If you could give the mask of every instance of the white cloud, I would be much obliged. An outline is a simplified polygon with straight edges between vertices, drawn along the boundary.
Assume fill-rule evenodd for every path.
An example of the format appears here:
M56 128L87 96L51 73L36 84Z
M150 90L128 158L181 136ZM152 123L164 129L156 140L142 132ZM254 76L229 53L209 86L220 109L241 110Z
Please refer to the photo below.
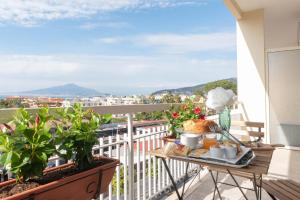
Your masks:
M0 87L0 93L12 91L19 91L35 89L68 83L76 83L80 85L97 89L104 92L115 93L151 92L157 89L188 86L218 79L231 77L236 75L235 61L228 59L192 59L175 56L118 56L96 55L50 55L46 56L38 55L0 55L0 68L1 72Z
M118 44L124 41L124 38L120 37L103 37L105 38L101 38L94 40L98 43L107 44Z
M128 37L114 37L100 38L95 41L97 42L107 44L128 43L132 43L138 46L147 47L151 47L156 49L162 52L169 53L182 53L197 52L218 50L219 51L231 51L235 49L235 33L225 32L218 32L216 33L194 34L176 34L172 33L140 35Z
M86 17L94 15L98 13L109 12L118 10L123 9L143 9L153 7L163 7L180 6L186 4L202 4L206 2L199 0L194 0L190 1L186 0L71 0L32 0L28 1L20 0L0 0L0 22L7 23L15 23L27 26L32 26L42 21L71 18Z
M100 22L94 23L96 22L91 22L85 23L79 26L81 27L78 28L86 30L90 30L98 28L109 28L118 29L127 27L131 27L129 26L131 25L125 22L116 22L102 21L104 22Z

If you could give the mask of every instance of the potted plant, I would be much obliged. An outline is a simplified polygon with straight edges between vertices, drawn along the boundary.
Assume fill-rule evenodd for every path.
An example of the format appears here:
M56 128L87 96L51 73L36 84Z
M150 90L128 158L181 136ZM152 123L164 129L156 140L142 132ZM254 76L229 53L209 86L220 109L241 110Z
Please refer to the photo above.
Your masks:
M106 191L109 184L114 174L115 168L119 161L114 159L102 157L93 157L92 152L92 148L97 142L97 136L96 131L102 123L106 122L110 119L109 115L101 116L89 110L85 112L78 103L72 108L68 109L60 109L57 115L60 121L54 120L54 116L49 114L49 110L45 108L40 109L35 118L24 109L19 110L14 120L14 128L7 128L8 131L0 133L0 150L2 153L0 157L1 164L15 175L15 179L0 183L0 198L5 200L28 199L87 199L91 199ZM55 154L73 162L57 167L46 169L49 158Z
M183 122L190 119L200 119L205 120L205 115L203 109L199 106L194 103L190 100L187 100L186 103L178 107L173 107L173 106L168 110L165 113L168 123L170 134L162 139L166 142L173 142L180 137L180 133L178 129L182 128Z

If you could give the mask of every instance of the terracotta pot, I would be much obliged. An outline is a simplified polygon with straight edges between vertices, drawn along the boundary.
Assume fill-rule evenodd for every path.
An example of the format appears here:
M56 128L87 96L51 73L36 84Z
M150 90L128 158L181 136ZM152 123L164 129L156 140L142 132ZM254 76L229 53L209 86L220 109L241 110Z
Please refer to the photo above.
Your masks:
M106 160L107 163L85 171L54 181L20 193L13 195L2 200L69 200L89 200L94 198L97 193L100 194L106 192L114 174L116 166L119 164L119 161L115 159L104 157L100 157L100 160ZM52 168L44 171L48 173L52 171L62 170L69 167L73 165L72 163ZM15 183L15 179L0 183L0 188L11 184Z
M163 140L164 144L167 144L169 142L174 143L176 141L176 137L171 135L169 136L165 136L160 139Z

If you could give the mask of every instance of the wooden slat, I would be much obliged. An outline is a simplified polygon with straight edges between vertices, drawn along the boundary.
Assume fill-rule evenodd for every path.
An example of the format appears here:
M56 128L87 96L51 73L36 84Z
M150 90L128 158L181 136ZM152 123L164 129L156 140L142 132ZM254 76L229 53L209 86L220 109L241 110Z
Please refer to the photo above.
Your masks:
M264 128L264 124L263 122L259 122L245 121L232 121L232 125L238 125L244 127L251 127Z
M295 196L299 198L300 200L300 193L296 190L294 190L294 189L290 187L285 184L282 183L284 182L280 182L277 180L270 180L270 183L285 190L287 193L290 193ZM286 182L288 182L287 180Z
M299 200L300 198L300 193L296 190L294 190L286 184L290 184L288 180L280 180L282 181L274 180L263 180L263 188L268 192L278 198L284 200ZM285 184L282 183L285 182Z
M264 190L278 198L282 200L292 200L294 199L284 195L284 191L280 190L276 189L278 188L273 188L275 187L271 185L267 182L263 181L262 186L264 189Z
M285 185L286 185L286 186L291 188L299 193L300 193L300 184L294 182L290 180L279 180L277 181Z
M249 136L254 137L264 137L264 132L251 131L247 131L249 135Z
M251 127L264 128L264 123L260 122L243 121L242 121L232 121L231 124L233 126L249 127Z

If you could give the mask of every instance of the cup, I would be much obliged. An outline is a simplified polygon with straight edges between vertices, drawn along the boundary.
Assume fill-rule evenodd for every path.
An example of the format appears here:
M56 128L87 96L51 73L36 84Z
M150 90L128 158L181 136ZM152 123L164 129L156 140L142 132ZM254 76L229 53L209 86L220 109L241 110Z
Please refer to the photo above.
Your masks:
M211 146L210 149L210 156L216 158L223 158L224 156L224 149L219 147L215 147Z
M210 149L210 147L216 145L217 143L216 135L214 134L207 134L203 140L203 147L206 149Z
M201 136L196 134L181 134L180 139L181 144L182 144L191 148L192 149L198 148L197 147L199 143L199 140Z
M225 157L228 159L233 159L237 157L237 147L235 146L225 146L224 149Z

